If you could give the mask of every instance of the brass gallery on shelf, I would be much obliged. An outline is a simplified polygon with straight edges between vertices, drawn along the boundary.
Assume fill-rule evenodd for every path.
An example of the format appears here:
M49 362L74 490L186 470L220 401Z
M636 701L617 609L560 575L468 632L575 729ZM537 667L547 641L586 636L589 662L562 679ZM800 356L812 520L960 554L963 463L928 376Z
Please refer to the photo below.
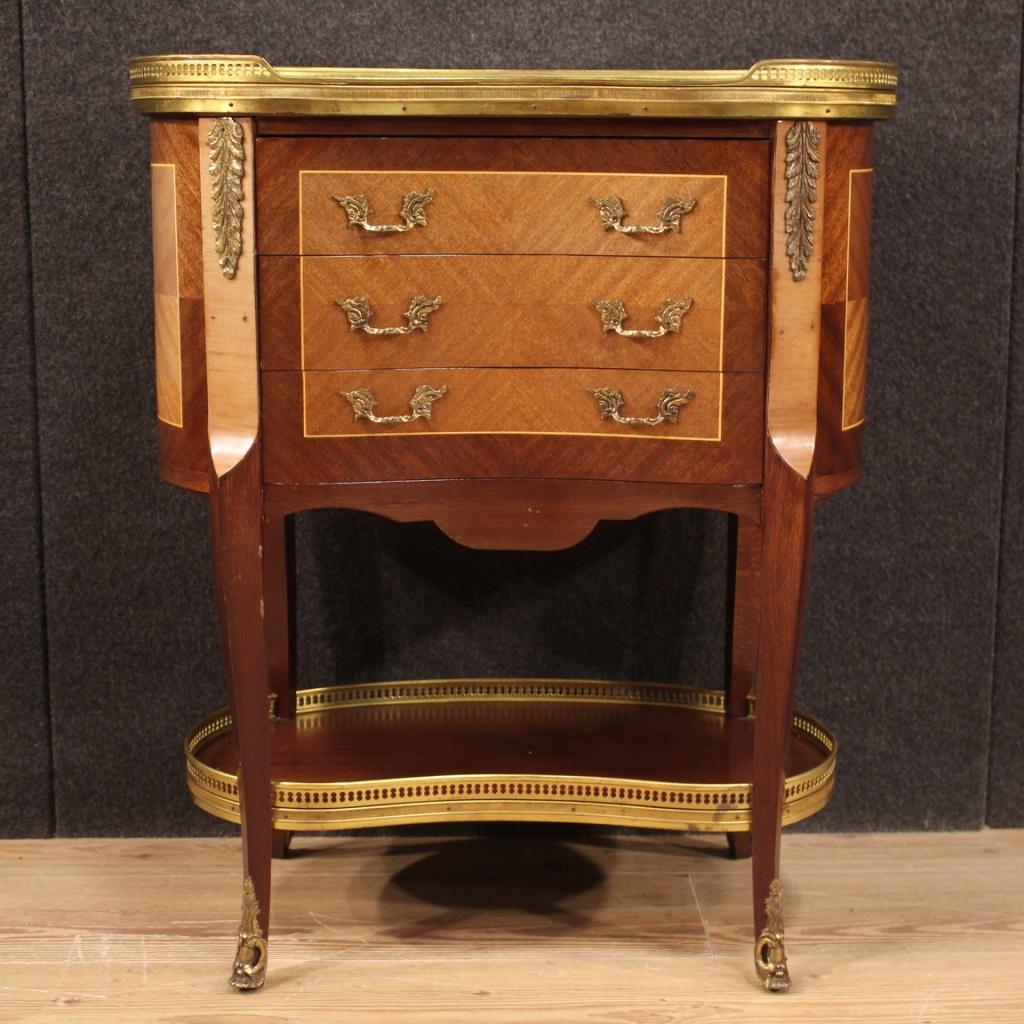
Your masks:
M231 985L256 990L267 980L272 858L285 855L292 831L458 821L548 821L724 832L735 858L751 857L754 967L768 992L789 988L780 861L781 827L820 811L835 787L836 737L793 704L815 504L859 479L865 414L873 122L892 117L898 72L891 64L770 59L740 71L544 71L276 68L259 56L169 55L131 61L132 103L150 117L157 408L162 477L208 498L230 706L200 721L186 738L187 786L200 808L243 827L242 914ZM601 680L455 679L300 687L292 668L290 532L294 513L317 507L354 508L405 521L431 521L460 544L483 549L558 550L582 540L601 519L631 519L659 509L701 507L730 515L731 627L723 689Z

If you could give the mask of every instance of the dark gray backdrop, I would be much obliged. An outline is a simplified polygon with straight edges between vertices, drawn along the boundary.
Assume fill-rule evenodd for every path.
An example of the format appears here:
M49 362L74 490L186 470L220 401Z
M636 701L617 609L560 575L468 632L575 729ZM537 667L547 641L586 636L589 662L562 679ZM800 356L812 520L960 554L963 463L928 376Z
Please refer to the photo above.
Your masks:
M7 835L200 833L218 827L187 802L179 742L189 724L224 701L209 565L205 506L157 481L152 361L147 128L128 106L127 58L135 53L254 51L280 64L567 67L743 67L766 55L895 59L903 68L898 121L878 129L867 474L861 486L820 507L800 703L836 728L842 743L839 791L815 827L834 829L956 828L1024 824L1024 627L1018 610L1024 601L1024 400L1018 254L1024 234L1015 176L1019 139L1022 2L829 3L627 2L231 2L61 4L22 0L0 10L0 46L10 71L2 120L2 363L3 569L0 580L2 760L0 764L0 832ZM627 524L606 524L574 550L545 556L460 550L430 526L401 527L360 514L316 512L300 518L300 668L305 685L361 679L483 674L548 674L718 682L721 669L724 522L710 513L665 513Z

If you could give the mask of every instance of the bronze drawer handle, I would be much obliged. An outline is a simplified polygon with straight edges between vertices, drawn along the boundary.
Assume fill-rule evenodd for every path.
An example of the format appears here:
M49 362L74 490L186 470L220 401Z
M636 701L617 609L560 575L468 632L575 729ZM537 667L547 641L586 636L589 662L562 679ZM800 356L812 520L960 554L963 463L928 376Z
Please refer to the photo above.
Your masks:
M680 299L664 299L657 317L659 328L654 330L644 330L624 329L621 325L629 316L623 303L620 299L602 300L591 300L601 317L602 327L605 332L614 332L624 337L641 338L657 338L669 333L679 333L683 316L691 309L694 301L691 297Z
M404 194L400 214L403 224L374 225L367 222L373 210L366 196L360 194L345 196L331 196L346 213L350 227L359 227L368 232L375 233L401 233L406 232L418 226L426 226L427 221L424 207L433 199L434 191L431 187L423 192L411 192Z
M352 331L363 331L369 335L382 336L407 335L416 330L427 331L429 314L437 310L442 303L441 296L430 297L420 295L412 298L407 310L403 315L408 322L406 326L377 328L369 325L373 314L366 297L354 297L335 301L347 314Z
M598 198L590 198L590 202L598 208L604 230L613 230L625 234L649 234L656 235L671 231L679 232L681 228L681 217L693 211L697 203L696 199L685 200L677 196L667 197L658 215L659 225L635 225L623 226L622 221L626 215L622 201L617 195Z
M676 423L681 407L689 403L696 395L692 390L680 391L672 388L666 389L658 403L656 416L650 417L634 417L621 415L620 411L626 402L620 390L612 385L587 391L598 401L602 419L612 419L616 422L627 425L635 426L639 425L652 426L665 422Z
M379 402L369 388L362 388L339 392L352 406L354 413L354 421L365 418L376 424L403 424L418 419L431 420L433 403L445 395L447 390L446 385L437 388L425 384L417 386L409 403L410 413L404 415L376 416L373 411Z

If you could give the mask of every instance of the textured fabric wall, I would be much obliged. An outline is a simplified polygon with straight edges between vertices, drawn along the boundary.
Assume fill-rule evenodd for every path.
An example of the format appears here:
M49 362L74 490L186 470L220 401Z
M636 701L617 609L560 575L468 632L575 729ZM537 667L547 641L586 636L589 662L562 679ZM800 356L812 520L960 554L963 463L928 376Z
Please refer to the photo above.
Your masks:
M51 831L50 754L45 672L38 469L36 434L34 365L32 346L24 126L20 79L21 57L19 11L10 3L0 10L0 65L10 68L6 104L0 111L0 231L4 242L0 257L0 477L6 499L0 503L0 542L4 554L0 576L0 651L3 656L0 683L0 722L5 722L3 756L0 760L0 836L41 836Z
M1012 275L1011 341L1007 379L1007 402L1000 561L987 820L993 826L1012 826L1024 823L1024 647L1024 519L1024 277L1024 198L1018 189ZM1024 132L1021 133L1018 166L1024 166Z
M209 566L205 507L157 481L152 380L147 131L127 102L127 57L146 52L257 52L280 64L569 67L741 67L762 56L795 55L892 58L904 71L898 120L878 130L867 473L863 484L820 508L800 704L830 722L842 739L841 777L834 802L811 828L977 828L985 818L990 724L1002 759L993 774L1024 773L1024 756L1002 714L990 723L999 558L1021 48L1020 1L881 3L590 2L310 3L106 3L101 25L93 8L22 0L35 343L55 821L60 834L210 832L219 827L188 805L179 742L193 719L224 702ZM315 512L299 522L301 674L305 683L429 675L542 674L717 681L721 670L724 523L708 513L664 513L630 524L604 524L582 546L552 555L480 554L460 549L428 526L401 527L361 514ZM47 758L38 617L18 613L3 707L22 750L0 765L5 792ZM21 387L28 404L12 429L25 470L16 480L12 530L25 571L6 574L21 607L38 611L39 585L32 519L31 391ZM1023 637L1004 601L1000 688L1003 705L1020 704ZM1019 593L1020 517L1010 509L1002 556L1007 594ZM51 811L41 790L3 828L45 832ZM1024 823L1014 790L993 786L993 821ZM12 290L15 346L32 355ZM1024 384L1017 360L1013 412L1018 421ZM1020 472L1007 475L1007 496L1021 502Z

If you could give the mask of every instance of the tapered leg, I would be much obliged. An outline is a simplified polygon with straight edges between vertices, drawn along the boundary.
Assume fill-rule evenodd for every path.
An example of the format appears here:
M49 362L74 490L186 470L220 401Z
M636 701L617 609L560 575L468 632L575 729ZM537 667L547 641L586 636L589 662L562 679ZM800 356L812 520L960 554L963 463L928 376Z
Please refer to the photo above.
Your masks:
M243 904L238 949L230 984L242 990L262 987L265 977L270 898L272 828L269 750L270 726L268 711L268 667L264 618L264 595L262 553L262 493L259 475L260 459L257 443L231 471L216 479L210 496L215 574L230 703L240 755L239 786L243 856Z
M763 489L762 623L759 632L752 805L752 869L757 968L766 988L778 991L789 987L789 979L782 934L782 900L779 879L779 856L786 759L791 729L794 688L803 624L811 545L813 496L810 483L784 463L769 446Z
M744 717L748 714L747 698L754 691L762 602L761 579L762 531L760 523L744 517L729 516L729 573L727 593L726 624L727 645L725 671L727 712L730 717Z
M266 641L269 689L276 697L276 713L278 717L291 718L295 713L295 682L294 524L292 515L263 520L263 579Z
M731 515L729 519L725 676L726 709L729 717L745 717L748 712L748 697L754 691L758 638L761 615L761 557L762 535L760 524L752 519ZM735 860L751 856L751 839L749 831L727 833L730 854Z
M293 834L292 830L280 829L274 829L272 833L272 857L276 859L284 859L288 854Z
M295 713L295 613L294 590L294 539L293 516L263 519L263 571L264 617L269 692L275 697L275 714L282 718L293 718ZM279 859L286 856L292 835L291 831L275 829L273 833L272 856Z

